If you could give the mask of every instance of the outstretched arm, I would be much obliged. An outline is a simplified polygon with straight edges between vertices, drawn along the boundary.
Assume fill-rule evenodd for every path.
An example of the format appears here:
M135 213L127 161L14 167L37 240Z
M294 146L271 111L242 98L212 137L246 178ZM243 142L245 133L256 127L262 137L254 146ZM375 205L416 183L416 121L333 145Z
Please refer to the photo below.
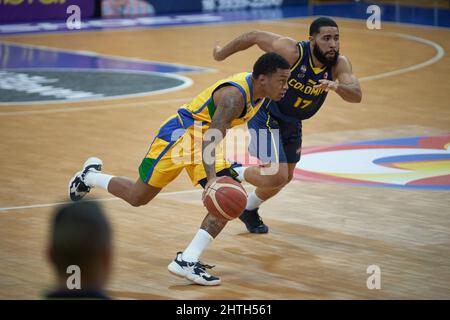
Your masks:
M204 190L216 179L215 158L215 147L222 141L226 134L226 130L231 127L231 122L240 116L244 108L244 100L240 91L235 87L231 86L227 86L216 91L213 96L215 105L217 106L209 129L205 133L202 146L202 157L203 165L207 175L208 183Z
M336 68L337 78L339 82L336 92L339 95L346 101L349 102L359 103L362 99L362 93L360 85L357 77L352 74L352 67L350 61L346 57L342 57L342 58Z
M213 50L213 56L215 60L220 61L224 60L229 56L239 51L242 51L247 49L254 45L258 45L259 48L266 52L273 52L277 53L286 59L291 65L295 63L298 58L298 54L297 43L294 39L280 36L280 35L269 32L258 30L253 30L255 31L248 32L241 35L230 42L223 47L216 45Z
M338 81L332 81L324 79L318 81L321 83L313 87L318 88L320 87L327 91L331 90L336 92L343 99L348 102L357 103L361 102L362 98L362 93L360 85L357 77L352 74L352 67L350 61L344 56L340 56L334 73Z

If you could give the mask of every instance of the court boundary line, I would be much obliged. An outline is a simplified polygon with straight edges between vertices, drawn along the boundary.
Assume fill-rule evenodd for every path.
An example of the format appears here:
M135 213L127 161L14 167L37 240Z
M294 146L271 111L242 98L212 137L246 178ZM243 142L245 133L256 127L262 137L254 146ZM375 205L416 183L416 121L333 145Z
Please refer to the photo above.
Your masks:
M147 107L148 105L155 104L178 103L188 102L190 98L181 98L177 99L167 99L151 101L147 101L124 103L110 104L99 106L90 106L66 108L63 107L54 109L40 110L28 110L20 111L4 112L0 112L0 117L27 115L35 115L48 114L59 113L96 110L105 110L122 108L125 109L129 107Z
M58 202L39 204L25 205L6 207L0 207L0 213L23 209L43 208L48 207L52 207L70 204L74 202L71 201L66 201L62 202ZM161 192L155 197L165 196L169 196L183 194L194 193L198 193L203 191L203 189L192 189L188 190L184 190L171 192ZM83 202L103 202L121 200L126 203L123 199L115 197L106 198L92 199L83 200Z
M408 22L383 21L382 20L382 24L385 24L395 26L414 27L420 29L424 28L438 30L443 30L450 31L450 27L420 24L416 24ZM365 19L353 18L349 17L329 16L329 17L349 22L363 22L367 21ZM313 17L320 17L318 16L310 16ZM291 18L286 18L289 19L293 19Z
M58 52L77 54L85 56L96 57L104 57L124 61L131 61L143 63L152 63L162 65L170 66L174 66L182 68L187 68L196 69L198 70L175 72L176 73L201 73L216 72L217 70L213 68L201 67L197 66L193 66L185 64L164 62L160 61L151 60L147 60L142 58L134 57L129 57L113 55L104 54L93 51L85 50L75 50L59 48L55 47L51 47L43 45L23 44L19 42L16 42L8 40L2 40L0 36L0 44L6 44L29 48L35 49L35 48L49 51Z
M8 212L16 210L21 210L39 208L53 207L65 205L73 203L73 201L62 201L59 202L25 205L6 207L0 207L0 213ZM193 189L168 192L160 192L156 197L174 196L183 194L198 193L203 192L203 188L197 188ZM84 202L101 202L116 201L121 200L125 203L127 202L121 198L115 197L110 197L108 198L100 198L81 200ZM244 186L249 190L253 190L256 188L250 184L244 183Z

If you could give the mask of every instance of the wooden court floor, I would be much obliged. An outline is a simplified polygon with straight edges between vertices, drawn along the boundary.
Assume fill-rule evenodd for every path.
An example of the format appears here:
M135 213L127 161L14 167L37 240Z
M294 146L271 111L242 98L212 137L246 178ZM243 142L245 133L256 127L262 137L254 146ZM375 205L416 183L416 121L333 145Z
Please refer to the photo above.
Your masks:
M192 186L186 175L182 175L148 206L134 208L121 201L111 200L107 193L96 189L89 197L101 199L113 226L115 251L114 270L107 289L117 299L439 299L450 298L450 204L448 191L439 191L365 187L340 184L293 181L278 196L261 207L261 215L272 230L268 235L249 235L239 221L231 222L202 256L202 261L217 266L211 271L222 278L222 285L212 288L196 286L168 274L167 265L191 240L205 214L200 198L201 190ZM27 106L1 106L0 111L0 284L0 299L39 299L55 280L45 256L49 224L56 203L67 201L67 181L89 156L95 155L103 159L105 172L136 178L138 166L160 123L201 90L216 80L233 73L249 70L261 52L256 48L238 54L221 63L212 60L211 52L215 41L225 42L243 32L258 28L304 40L311 18L269 22L164 28L149 30L130 30L2 37L6 41L64 49L93 51L97 53L214 68L215 72L185 74L195 82L191 87L171 93L128 99ZM367 31L364 22L337 19L341 29L341 52L351 59L355 75L362 79L363 99L361 104L350 104L331 93L319 114L304 123L303 143L304 147L325 146L352 141L448 134L450 123L450 30L411 26L386 24L378 31ZM368 265L378 265L381 270L381 290L369 290L366 286ZM413 68L437 55L431 41L443 50L442 59L421 68Z

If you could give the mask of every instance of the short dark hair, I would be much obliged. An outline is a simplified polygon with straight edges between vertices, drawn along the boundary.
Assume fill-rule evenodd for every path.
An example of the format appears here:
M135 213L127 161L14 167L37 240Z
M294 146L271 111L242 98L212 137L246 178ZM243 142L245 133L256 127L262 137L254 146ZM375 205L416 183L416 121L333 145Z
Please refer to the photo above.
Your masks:
M84 268L88 269L99 260L96 260L109 251L111 247L111 228L107 219L100 205L95 202L78 202L61 207L57 210L52 222L50 234L50 258L59 274L65 273L68 266L73 265L77 265L82 269Z
M277 72L278 69L290 69L290 65L288 61L278 54L273 52L269 52L264 54L258 59L254 65L253 70L253 76L255 79L259 77L259 75L270 75Z
M320 17L316 19L311 23L309 31L309 35L312 36L320 32L320 28L322 27L326 27L331 26L329 27L334 27L338 28L338 26L334 20L330 18L326 17Z

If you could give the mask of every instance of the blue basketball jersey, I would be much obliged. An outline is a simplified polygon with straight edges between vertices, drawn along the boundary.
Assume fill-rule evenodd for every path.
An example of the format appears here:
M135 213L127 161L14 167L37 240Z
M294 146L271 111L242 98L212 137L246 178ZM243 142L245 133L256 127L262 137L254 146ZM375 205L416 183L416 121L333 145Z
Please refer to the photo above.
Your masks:
M289 88L284 96L281 100L274 103L270 103L269 108L271 114L276 117L286 121L301 120L307 119L313 116L320 108L325 100L327 93L321 88L314 88L314 85L319 84L319 79L325 79L332 80L332 68L325 66L321 68L314 67L312 60L309 41L298 42L299 58L295 64L291 67L291 75L288 81Z

